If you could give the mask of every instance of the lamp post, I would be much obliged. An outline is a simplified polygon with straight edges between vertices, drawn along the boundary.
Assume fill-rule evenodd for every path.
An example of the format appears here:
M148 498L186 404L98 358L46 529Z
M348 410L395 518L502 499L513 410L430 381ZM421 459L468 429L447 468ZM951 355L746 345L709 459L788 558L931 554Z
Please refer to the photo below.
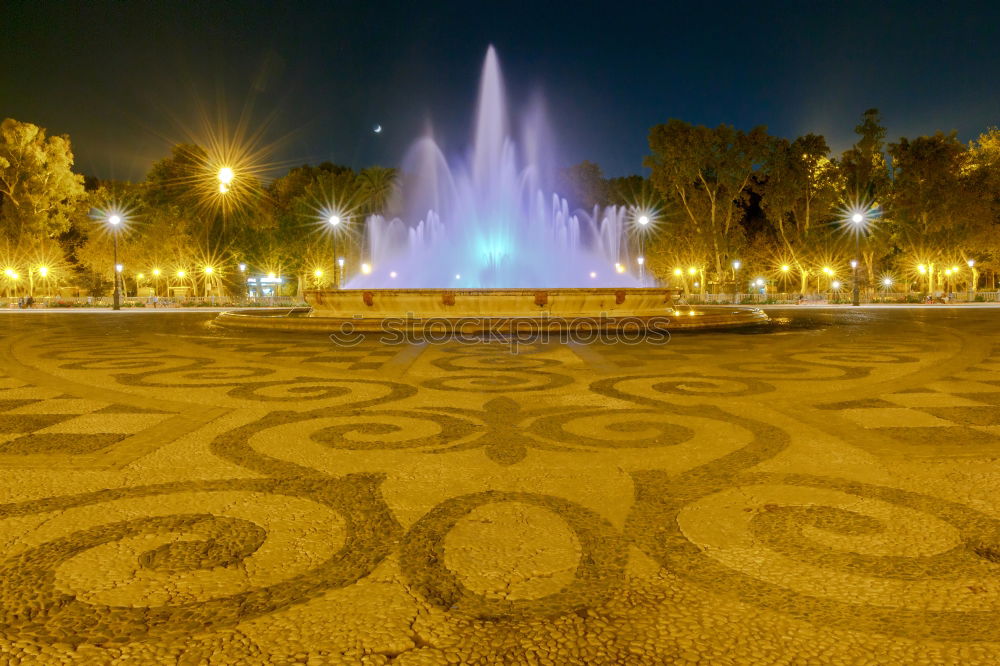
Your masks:
M238 268L244 283L244 292L241 297L241 302L245 299L249 297L248 280L246 273L247 269L247 265L244 263L239 263Z
M856 259L852 259L850 263L852 268L853 277L852 298L852 305L856 306L860 305L860 297L858 279L858 262Z
M11 297L11 287L15 282L18 278L17 272L12 268L9 267L4 270L4 274L7 279L6 282L6 292L8 301Z
M332 236L333 255L337 257L337 233L342 221L340 216L334 212L327 217L327 222L330 228ZM335 289L340 289L340 271L335 270L334 280L333 280Z
M219 169L217 176L219 184L219 193L224 194L228 193L235 176L233 169L227 166L224 166Z
M858 259L860 256L860 236L864 229L865 215L861 212L854 212L851 217L851 221L855 226L856 255L854 260L852 260L853 278L852 306L860 306L860 289L858 275Z
M212 291L212 282L214 270L214 267L208 265L203 268L204 276L204 297L209 297L210 296L209 292ZM214 299L212 302L214 303Z
M978 275L975 266L975 260L969 258L967 264L971 272L971 277L968 286L968 294L967 301L972 302L973 298L973 294L978 288Z
M698 272L698 268L691 266L687 269L688 281L692 283L692 290L691 288L692 295L695 286L694 281L695 283L695 278Z
M644 268L644 248L645 232L651 220L648 214L640 214L636 219L636 221L639 226L639 255L640 277L640 285L645 287Z
M49 268L44 265L40 265L37 270L40 277L43 280L45 289L45 296L48 297L49 293L49 288L50 286L48 282Z
M120 286L120 276L121 268L118 262L118 230L122 220L121 216L117 214L112 214L107 221L111 226L114 244L114 280L113 303L113 310L120 310L121 303Z

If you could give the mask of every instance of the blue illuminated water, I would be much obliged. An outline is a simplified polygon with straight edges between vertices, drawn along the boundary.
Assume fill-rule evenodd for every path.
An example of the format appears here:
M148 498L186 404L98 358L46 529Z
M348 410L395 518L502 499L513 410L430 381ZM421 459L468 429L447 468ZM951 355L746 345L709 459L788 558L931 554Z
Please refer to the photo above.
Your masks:
M464 159L447 159L431 135L417 140L403 161L400 192L391 205L396 213L388 219L377 215L367 220L362 258L370 272L356 272L346 288L497 288L639 286L635 258L630 256L625 232L632 215L627 209L616 207L571 212L566 200L551 191L554 153L544 114L539 110L526 114L519 130L520 148L513 142L502 76L495 50L490 46L483 64L472 147Z

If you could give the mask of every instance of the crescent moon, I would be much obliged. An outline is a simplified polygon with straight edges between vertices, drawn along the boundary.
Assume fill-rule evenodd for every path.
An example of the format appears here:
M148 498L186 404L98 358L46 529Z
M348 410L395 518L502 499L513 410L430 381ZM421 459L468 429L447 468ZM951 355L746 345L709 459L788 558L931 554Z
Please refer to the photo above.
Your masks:
M377 133L381 133L382 129L382 127L380 124L376 124L374 128L374 132Z

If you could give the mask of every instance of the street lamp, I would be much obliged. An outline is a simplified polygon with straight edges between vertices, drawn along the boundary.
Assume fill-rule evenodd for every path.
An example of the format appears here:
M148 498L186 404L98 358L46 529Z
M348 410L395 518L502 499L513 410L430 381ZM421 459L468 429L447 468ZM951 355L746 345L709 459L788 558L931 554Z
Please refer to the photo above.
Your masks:
M850 215L850 220L854 227L854 232L856 244L856 257L851 263L853 271L853 281L852 306L860 306L860 290L858 274L858 264L857 257L860 257L860 238L865 229L867 218L866 212L861 210L856 210Z
M9 299L11 295L11 285L16 282L19 277L18 273L12 268L9 267L4 270L4 274L7 279L7 283L6 287L7 297Z
M969 283L967 299L970 303L973 299L972 293L978 289L978 275L975 266L975 260L969 258L967 264L971 272L971 277Z
M634 219L639 228L639 256L644 258L644 252L645 234L652 220L649 214L645 213L641 213ZM640 269L640 285L645 286L644 260L638 262Z
M823 274L825 274L828 278L828 287L834 276L834 270L828 266L824 266L822 269ZM819 282L819 278L817 278L817 288L820 288Z
M120 279L119 275L120 271L118 260L118 230L122 222L121 216L117 214L113 214L108 217L107 221L111 226L114 243L114 260L115 270L114 277L113 310L120 310Z
M48 296L49 294L49 287L48 280L49 270L48 266L44 265L39 265L37 268L37 272L39 276L45 283L45 295ZM33 281L30 290L29 295L33 297Z
M219 169L217 176L219 183L219 193L224 194L228 193L235 176L233 169L227 166L224 166Z
M889 276L884 276L881 281L885 292L888 293L889 289L893 286L893 279Z
M209 293L212 289L212 285L211 280L214 273L214 267L209 265L208 265L203 268L204 278L204 296L208 298Z
M326 222L332 236L332 245L333 255L337 256L337 233L341 226L343 221L340 215L335 212L329 212L326 216ZM339 290L341 282L340 270L334 270L334 287ZM342 262L338 262L338 266L342 267Z

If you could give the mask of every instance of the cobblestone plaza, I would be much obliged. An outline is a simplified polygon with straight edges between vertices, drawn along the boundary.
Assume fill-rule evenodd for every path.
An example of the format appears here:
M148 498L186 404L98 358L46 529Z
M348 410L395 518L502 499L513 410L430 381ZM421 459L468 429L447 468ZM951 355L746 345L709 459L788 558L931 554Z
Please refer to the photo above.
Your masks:
M351 664L539 663L544 664L1000 664L1000 309L970 308L771 310L775 324L765 330L677 334L666 344L528 342L515 350L507 343L385 345L372 337L353 347L337 346L323 335L220 331L208 313L0 313L0 663Z

